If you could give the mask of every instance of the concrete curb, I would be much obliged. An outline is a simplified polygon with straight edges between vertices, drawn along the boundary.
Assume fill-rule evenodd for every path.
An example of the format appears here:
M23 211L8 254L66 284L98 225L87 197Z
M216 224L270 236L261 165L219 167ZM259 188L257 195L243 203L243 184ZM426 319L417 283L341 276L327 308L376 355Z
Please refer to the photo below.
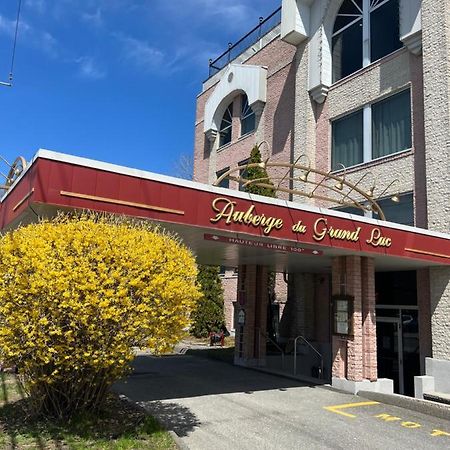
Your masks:
M450 421L450 406L443 404L426 400L418 399L397 394L385 394L376 392L364 391L359 391L357 395L364 398L382 403L400 407Z
M177 446L180 450L190 450L190 449L181 439L174 431L170 430L168 430L169 435L171 436Z

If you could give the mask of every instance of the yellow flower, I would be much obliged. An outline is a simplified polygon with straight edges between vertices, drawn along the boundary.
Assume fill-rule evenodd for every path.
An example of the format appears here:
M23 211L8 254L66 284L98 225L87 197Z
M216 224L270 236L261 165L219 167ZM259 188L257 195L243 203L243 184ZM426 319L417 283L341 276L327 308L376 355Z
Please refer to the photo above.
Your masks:
M0 237L0 361L18 363L23 369L26 385L29 390L38 389L44 383L51 385L64 384L68 379L78 383L83 374L99 371L111 382L123 376L133 356L132 345L147 346L154 352L164 351L172 347L183 335L183 330L189 323L189 316L200 295L195 282L197 270L193 255L177 238L150 224L128 222L123 219L87 214L72 218L63 215L53 221L45 221L19 228Z

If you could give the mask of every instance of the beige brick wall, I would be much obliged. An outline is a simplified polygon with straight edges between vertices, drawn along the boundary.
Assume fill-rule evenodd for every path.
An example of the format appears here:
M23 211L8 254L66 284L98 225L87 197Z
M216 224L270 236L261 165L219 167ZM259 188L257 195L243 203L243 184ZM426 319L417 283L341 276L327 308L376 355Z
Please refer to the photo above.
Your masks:
M371 103L382 97L387 96L410 84L411 77L410 60L408 50L402 49L373 64L334 84L330 89L328 94L329 110L329 117L332 119L348 113L359 108L363 105Z
M430 285L431 307L432 343L432 353L434 358L450 360L450 273L449 267L442 267L440 268L434 268L430 269Z
M428 217L428 225L430 229L450 233L450 227L450 86L450 0L443 0L439 2L428 0L423 0L422 7L423 47L424 109L427 179ZM430 270L431 313L433 357L450 360L450 268L434 268Z
M293 161L297 160L302 154L308 157L299 159L299 164L308 165L308 158L313 167L316 160L316 109L319 107L312 101L308 92L309 50L307 45L304 43L297 48L295 59L295 65L297 69L295 85L295 113ZM303 196L295 196L292 200L304 203L314 203L314 200ZM305 191L304 183L294 182L294 186L296 190Z
M424 180L424 169L423 158L424 150L423 137L422 100L421 59L411 55L406 49L402 49L336 83L331 87L324 105L318 105L316 114L317 120L316 134L317 150L315 159L317 167L324 171L330 170L331 164L331 121L373 103L407 87L411 89L412 94L413 120L413 148L409 151L390 155L384 158L368 162L347 170L346 180L355 183L367 172L371 172L360 185L366 189L376 184L375 196L379 195L393 180L398 180L383 196L393 195L399 192L415 192L415 180ZM423 205L424 195L423 183L419 192L420 200ZM323 207L332 205L319 202ZM419 154L415 156L416 146Z

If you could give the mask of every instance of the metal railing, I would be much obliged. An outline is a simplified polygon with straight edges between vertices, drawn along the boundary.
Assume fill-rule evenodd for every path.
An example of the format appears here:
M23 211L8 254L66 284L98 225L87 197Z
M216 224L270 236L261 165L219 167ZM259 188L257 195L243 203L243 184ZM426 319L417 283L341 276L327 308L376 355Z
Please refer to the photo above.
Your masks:
M304 341L319 357L320 358L319 377L317 378L322 379L323 377L323 367L324 369L323 360L323 356L304 336L300 335L294 339L294 375L296 375L297 371L297 341L300 339Z
M281 7L280 7L264 20L261 16L259 19L259 24L238 41L235 43L229 43L227 50L214 60L209 60L209 78L217 73L225 67L232 61L257 42L265 35L281 23Z
M267 333L263 333L259 328L258 330L259 334L258 343L258 357L260 352L261 346L261 336L271 343L280 351L281 355L281 360L282 370L284 369L285 365L285 353L283 349L272 339L271 339Z

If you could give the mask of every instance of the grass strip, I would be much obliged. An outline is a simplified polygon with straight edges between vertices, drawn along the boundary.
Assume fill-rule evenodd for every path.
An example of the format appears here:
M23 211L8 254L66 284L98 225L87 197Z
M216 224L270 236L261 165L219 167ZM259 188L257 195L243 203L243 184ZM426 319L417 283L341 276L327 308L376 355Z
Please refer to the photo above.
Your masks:
M74 416L70 421L54 421L36 416L30 413L29 401L23 391L17 377L13 374L0 373L0 449L72 449L76 450L95 449L129 450L133 449L175 450L177 446L171 437L155 419L125 400L120 399L117 395L111 394L102 410L95 414L82 414Z

